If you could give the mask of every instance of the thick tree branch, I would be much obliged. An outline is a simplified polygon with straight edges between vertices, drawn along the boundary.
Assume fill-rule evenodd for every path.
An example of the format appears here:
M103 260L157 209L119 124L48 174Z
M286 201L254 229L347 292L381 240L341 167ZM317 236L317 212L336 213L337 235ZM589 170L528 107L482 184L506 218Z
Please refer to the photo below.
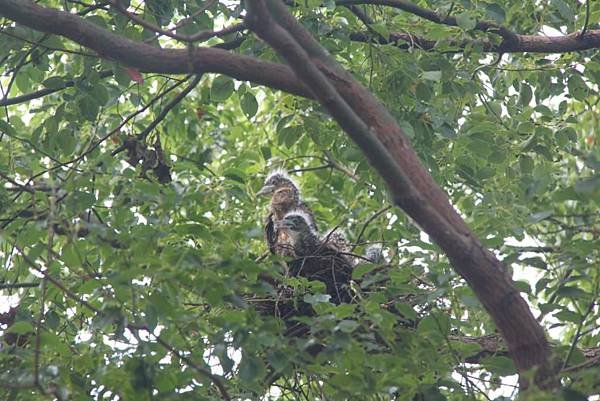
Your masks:
M144 72L150 72L172 74L184 74L221 73L240 80L252 82L298 95L308 97L313 97L303 84L297 80L292 70L288 67L280 64L261 61L251 57L234 54L222 49L198 47L183 49L164 49L155 47L148 44L135 42L101 28L75 15L58 10L39 6L27 0L0 0L0 15L34 29L63 36L96 51L101 57L113 59Z
M342 5L346 5L350 4L354 5L361 4L382 5L400 9L436 23L452 26L459 26L457 18L452 16L446 16L439 14L432 10L427 9L405 0L337 0L335 4ZM496 32L507 41L514 42L518 40L518 36L507 28L490 21L478 21L475 26L475 29L486 32Z
M431 50L441 43L451 48L448 52L460 52L468 46L473 47L480 47L484 52L505 53L519 53L523 52L536 53L562 53L592 49L600 47L600 30L588 30L583 36L578 33L573 33L568 35L551 37L534 35L516 35L519 40L511 41L504 40L499 44L494 44L487 40L467 40L440 42L417 36L403 33L391 33L387 39L367 32L354 32L349 35L351 40L359 42L369 42L393 45L403 49L415 47L425 50Z
M510 353L518 369L522 373L534 367L538 369L537 383L543 386L545 380L553 375L548 360L548 344L543 331L499 260L484 247L450 204L446 195L428 173L409 144L408 140L394 119L372 94L337 64L303 27L291 16L283 4L276 0L253 0L248 2L250 11L246 20L248 26L266 41L293 66L294 70L347 133L361 148L374 168L378 170L391 192L395 203L407 212L432 238L445 252L457 272L467 281L495 322L507 344ZM331 89L334 82L336 91Z

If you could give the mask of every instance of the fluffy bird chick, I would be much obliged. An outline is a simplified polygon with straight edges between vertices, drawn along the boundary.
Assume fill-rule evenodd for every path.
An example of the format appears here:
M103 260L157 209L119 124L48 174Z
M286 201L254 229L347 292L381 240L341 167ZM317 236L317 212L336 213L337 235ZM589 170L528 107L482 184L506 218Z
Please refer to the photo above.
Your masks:
M271 201L269 209L269 214L266 219L265 228L265 239L272 253L284 256L292 256L288 251L290 245L286 233L278 229L278 225L287 213L295 209L299 209L308 215L308 222L312 229L316 232L316 224L312 213L309 207L301 201L299 187L289 175L283 170L273 170L266 178L264 185L257 193L258 196L271 196Z
M311 216L302 210L294 210L287 213L279 224L279 228L287 233L294 251L296 257L302 257L314 254L323 245L318 234L310 224Z
M323 282L334 303L347 302L351 299L351 293L349 287L352 271L352 263L332 245L324 242L317 232L310 226L310 216L302 210L294 210L287 213L279 224L281 230L287 233L293 248L295 260L289 262L289 274L293 276L300 276Z
M375 264L380 264L385 263L385 260L383 256L383 248L381 244L373 244L375 245L371 245L366 248L364 258Z
M335 248L342 253L351 253L351 247L349 242L346 236L343 231L342 232L339 228L335 228L330 230L322 237L322 241L327 244L329 244Z

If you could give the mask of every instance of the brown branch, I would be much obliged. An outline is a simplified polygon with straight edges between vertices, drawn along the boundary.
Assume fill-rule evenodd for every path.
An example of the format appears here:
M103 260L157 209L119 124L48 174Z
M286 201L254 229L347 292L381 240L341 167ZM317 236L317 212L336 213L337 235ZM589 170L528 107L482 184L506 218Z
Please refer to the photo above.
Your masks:
M446 52L451 53L463 51L467 47L480 47L483 52L502 53L519 53L523 52L538 53L561 53L586 50L600 47L600 30L588 30L582 38L578 32L563 36L550 37L535 35L517 35L518 41L513 42L504 40L499 44L495 44L487 40L436 41L418 36L401 33L391 33L387 39L368 32L356 32L350 33L349 38L354 41L368 43L388 44L403 49L416 47L423 50L431 50L442 44L449 48Z
M499 260L485 248L450 204L446 195L429 174L411 147L407 138L394 119L373 95L332 59L305 29L289 13L283 4L276 0L268 0L268 8L264 0L253 0L248 2L250 10L246 20L249 27L256 32L287 60L301 80L306 84L334 118L363 151L371 164L384 179L396 204L406 211L445 252L456 271L466 280L496 324L507 344L511 356L521 374L537 366L536 383L542 386L551 385L547 380L553 377L553 370L548 362L549 348L543 329L534 318L527 304L520 295L512 280ZM524 375L520 375L523 387L529 385ZM332 89L333 82L337 91ZM276 13L272 19L270 13Z
M413 3L405 0L336 0L337 5L351 5L364 4L390 6L410 13L439 24L454 26L459 26L456 17L441 15L432 10L420 7ZM508 42L514 42L518 41L518 36L507 28L490 21L477 21L474 29L486 32L496 32Z
M41 284L37 283L20 283L6 284L2 283L4 284L0 284L0 290L9 289L34 288L37 287Z
M133 41L108 31L75 15L55 9L39 6L28 0L0 0L0 14L14 21L36 30L61 35L95 51L103 58L113 59L144 72L152 72L170 74L184 74L191 73L198 74L216 72L244 81L248 81L278 89L294 94L311 98L312 96L306 88L295 76L290 68L281 64L261 61L252 57L234 54L222 49L214 48L197 47L182 49L164 49Z
M194 34L189 37L189 41L193 42L196 41L203 41L213 37L220 37L225 36L232 33L242 31L247 28L244 23L239 23L228 27L226 27L220 30L215 31L211 30L201 31Z
M476 353L465 358L463 362L477 364L481 363L483 359L489 356L509 356L506 346L501 337L493 334L478 337L457 335L449 337L449 340L456 342L467 344L475 344L479 345L481 349ZM580 350L586 360L580 364L564 367L560 372L570 372L597 365L600 365L600 347L592 347L590 348L584 348ZM560 347L560 345L552 347Z
M75 85L75 82L71 80L72 81L65 81L63 86L55 88L48 88L39 90L25 95L17 96L13 98L0 100L0 107L23 103L28 101L49 95L73 86ZM105 78L113 75L113 71L101 71L98 73L100 78Z

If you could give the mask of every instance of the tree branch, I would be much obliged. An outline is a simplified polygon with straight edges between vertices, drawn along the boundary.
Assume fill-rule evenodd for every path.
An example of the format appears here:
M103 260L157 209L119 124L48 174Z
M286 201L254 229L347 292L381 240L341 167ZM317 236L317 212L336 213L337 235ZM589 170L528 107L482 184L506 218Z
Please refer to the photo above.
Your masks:
M388 6L402 10L439 24L454 26L459 26L456 17L450 16L446 16L436 13L435 11L420 7L413 3L405 0L337 0L336 5L348 5L367 4ZM518 36L507 28L490 21L478 21L475 26L475 29L486 32L493 32L497 33L509 42L514 42L518 41Z
M141 133L137 135L137 139L141 140L145 139L148 135L154 128L160 124L160 123L173 108L178 104L197 86L201 79L203 75L197 75L189 84L168 103L162 108L159 114Z
M542 386L548 385L547 379L553 377L553 371L548 362L549 348L544 332L499 260L485 248L450 204L446 195L426 170L411 147L407 138L394 119L374 96L331 58L312 36L289 13L283 4L276 0L248 0L250 10L246 19L247 25L272 46L282 55L339 124L358 145L385 181L392 194L394 202L408 213L432 238L444 251L455 269L468 283L493 319L506 342L510 353L520 373L537 366L536 383ZM522 385L528 386L527 380L521 375Z
M73 86L75 85L75 81L66 81L63 86L55 88L49 88L43 89L27 94L19 96L12 98L0 100L0 107L18 104L22 103L49 95ZM105 78L113 75L113 71L101 71L98 73L100 78Z
M49 275L47 270L42 269L36 264L34 260L30 259L22 249L15 245L13 246L20 254L23 259L29 267L41 274L45 280L51 283L63 292L67 297L100 316L104 315L103 311L77 296L75 293L70 290L60 281ZM160 337L155 335L154 337L159 344L171 352L184 362L191 368L197 371L210 380L216 386L220 393L223 400L230 401L231 399L220 377L213 374L208 370L196 365L191 359L180 353L172 346ZM150 332L147 327L132 324L128 324L127 328L134 331L145 330Z
M416 47L423 50L431 50L442 44L450 48L444 52L453 53L462 51L467 47L480 47L484 52L501 53L519 53L523 52L538 53L562 53L592 49L600 47L600 30L588 30L583 37L578 33L573 33L568 35L551 37L535 35L517 35L518 41L513 42L504 40L498 45L484 39L480 40L440 41L432 40L418 36L402 33L391 33L387 39L368 32L356 32L350 33L349 38L354 41L368 43L388 44L403 49Z
M199 47L194 47L183 49L162 49L143 43L135 42L108 31L75 15L55 9L39 6L28 0L0 0L0 14L16 22L37 30L61 35L95 51L102 57L113 59L144 72L152 72L170 74L184 74L221 73L240 80L252 82L305 97L312 98L311 94L295 76L290 68L281 64L261 61L252 57L234 54L222 49Z

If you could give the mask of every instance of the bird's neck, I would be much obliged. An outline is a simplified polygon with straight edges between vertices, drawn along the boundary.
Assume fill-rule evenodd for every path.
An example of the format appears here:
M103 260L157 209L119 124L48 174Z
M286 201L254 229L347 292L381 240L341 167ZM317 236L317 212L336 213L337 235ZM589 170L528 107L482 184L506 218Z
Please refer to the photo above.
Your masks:
M282 220L285 214L297 207L297 202L292 199L284 201L278 202L273 202L271 205L271 210L278 220Z

